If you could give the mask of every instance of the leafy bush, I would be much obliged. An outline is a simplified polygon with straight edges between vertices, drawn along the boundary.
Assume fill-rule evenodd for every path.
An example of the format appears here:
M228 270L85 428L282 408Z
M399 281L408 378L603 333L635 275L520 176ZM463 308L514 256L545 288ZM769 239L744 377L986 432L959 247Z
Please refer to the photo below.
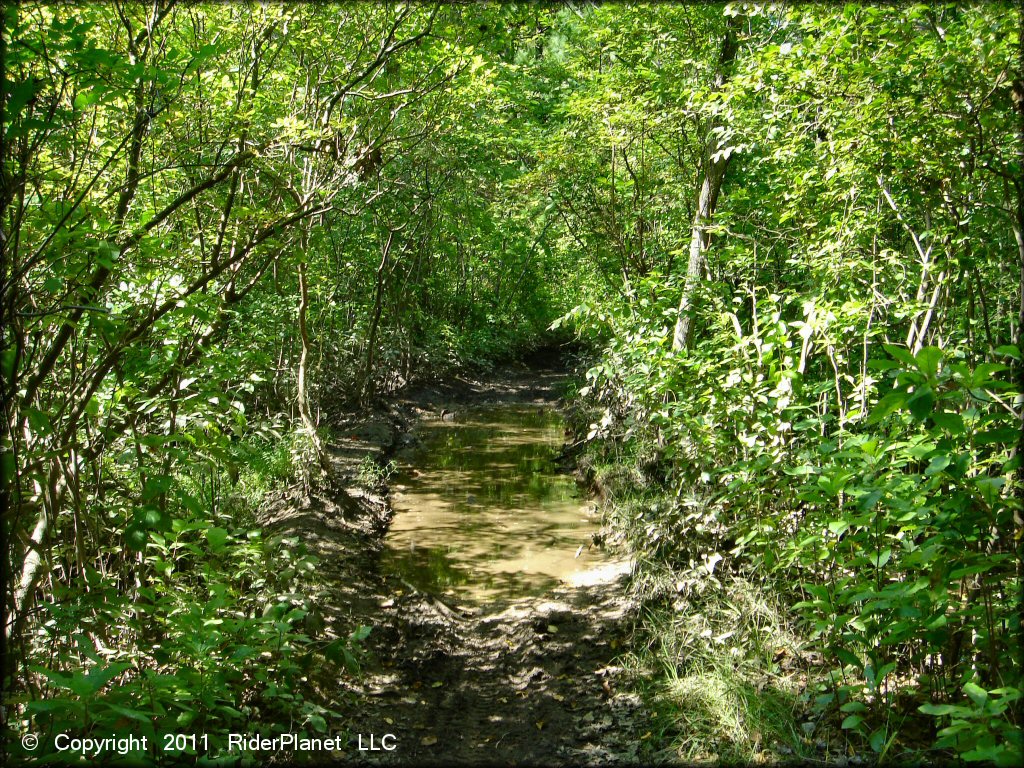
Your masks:
M1010 703L1019 688L1021 670L1014 650L1020 642L1017 523L1021 502L1009 489L1020 459L1011 457L1020 430L1011 406L1014 385L1002 378L1009 366L991 361L970 365L961 354L925 346L915 353L886 344L887 357L869 358L867 367L881 379L866 379L846 402L835 399L841 380L828 378L800 351L806 322L784 320L788 308L782 297L770 296L757 308L761 320L756 334L736 333L735 315L723 310L707 343L688 355L670 352L665 334L627 316L602 315L614 332L580 393L602 408L587 432L616 463L604 472L611 479L629 470L644 477L625 484L638 488L654 481L653 491L620 497L618 517L642 557L679 571L721 562L720 568L758 569L787 591L810 636L822 645L828 667L815 704L818 714L839 711L845 728L882 755L900 743L901 723L917 709L947 724L935 743L937 748L953 748L967 759L1018 760L1021 742L1011 734L1019 725ZM963 691L998 691L985 706ZM595 322L593 311L578 310L576 321ZM1018 359L1016 347L1000 348L1003 359ZM808 318L807 304L794 301L788 305ZM722 352L722 337L731 336L733 343Z
M175 523L166 535L152 534L142 557L151 575L127 596L95 569L86 571L91 590L85 598L67 604L58 599L44 606L47 616L33 638L37 657L49 657L49 663L31 668L47 682L44 695L26 705L26 730L39 735L46 746L58 732L73 736L135 734L148 736L150 745L163 745L163 735L188 731L207 734L210 756L226 748L229 731L326 731L330 710L304 697L307 676L326 659L337 665L354 663L354 650L365 630L343 640L314 639L306 630L306 619L313 607L304 592L316 563L295 540L264 539L258 531L229 530L194 519ZM149 757L169 758L157 749Z

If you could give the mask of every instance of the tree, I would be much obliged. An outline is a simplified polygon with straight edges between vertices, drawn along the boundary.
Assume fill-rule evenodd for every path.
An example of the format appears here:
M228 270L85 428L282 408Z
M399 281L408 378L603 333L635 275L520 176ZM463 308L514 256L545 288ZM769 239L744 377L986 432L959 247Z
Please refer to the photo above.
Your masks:
M702 170L690 238L686 276L673 335L672 348L677 351L687 348L691 339L694 316L692 305L697 285L705 269L703 252L708 248L710 238L708 228L711 224L733 149L722 140L728 135L724 125L717 114L711 119L706 135L702 163ZM737 33L742 24L742 16L729 16L721 46L717 70L714 80L714 89L720 92L726 83L738 49Z

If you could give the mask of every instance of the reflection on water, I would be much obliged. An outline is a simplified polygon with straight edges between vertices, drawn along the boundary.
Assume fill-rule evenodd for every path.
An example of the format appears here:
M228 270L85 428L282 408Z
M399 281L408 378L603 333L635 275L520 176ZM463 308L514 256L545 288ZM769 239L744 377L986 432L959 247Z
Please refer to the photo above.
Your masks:
M420 429L421 445L392 480L394 517L383 558L384 567L422 590L473 600L538 594L606 560L596 550L587 548L599 522L591 517L573 479L555 472L554 458L563 441L563 424L559 415L550 408L505 405L461 411L456 422L425 422Z

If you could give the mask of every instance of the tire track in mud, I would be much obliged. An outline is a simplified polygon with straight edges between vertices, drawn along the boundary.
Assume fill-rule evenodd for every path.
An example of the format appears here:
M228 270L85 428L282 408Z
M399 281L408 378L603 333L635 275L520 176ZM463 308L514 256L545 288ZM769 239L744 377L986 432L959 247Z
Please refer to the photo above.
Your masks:
M377 663L367 668L354 690L353 713L361 733L394 733L398 747L393 751L358 755L363 760L382 765L574 765L636 762L647 717L638 696L619 689L622 670L613 663L631 624L634 605L622 597L622 582L615 580L591 586L559 589L544 597L522 599L465 612L462 617L449 616L421 594L406 593L386 601L371 647Z

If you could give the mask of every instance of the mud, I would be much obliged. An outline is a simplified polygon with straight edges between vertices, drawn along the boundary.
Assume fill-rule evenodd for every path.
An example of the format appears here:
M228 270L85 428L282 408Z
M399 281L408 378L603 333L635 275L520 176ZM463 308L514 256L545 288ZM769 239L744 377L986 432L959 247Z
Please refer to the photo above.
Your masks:
M357 625L371 626L358 674L318 676L314 698L330 701L332 732L348 734L348 747L318 760L338 764L412 765L599 765L637 763L649 733L650 716L637 695L626 690L616 659L626 645L638 608L627 596L625 567L611 562L579 586L563 585L543 595L470 604L450 595L432 595L381 568L381 553L391 514L387 485L366 481L366 457L381 465L416 441L416 423L474 404L529 403L554 408L568 371L562 361L548 358L503 368L484 378L461 377L401 393L382 408L360 414L333 414L330 450L333 477L326 489L291 494L267 508L265 525L300 538L319 559L317 601L323 608L327 636L347 636Z

